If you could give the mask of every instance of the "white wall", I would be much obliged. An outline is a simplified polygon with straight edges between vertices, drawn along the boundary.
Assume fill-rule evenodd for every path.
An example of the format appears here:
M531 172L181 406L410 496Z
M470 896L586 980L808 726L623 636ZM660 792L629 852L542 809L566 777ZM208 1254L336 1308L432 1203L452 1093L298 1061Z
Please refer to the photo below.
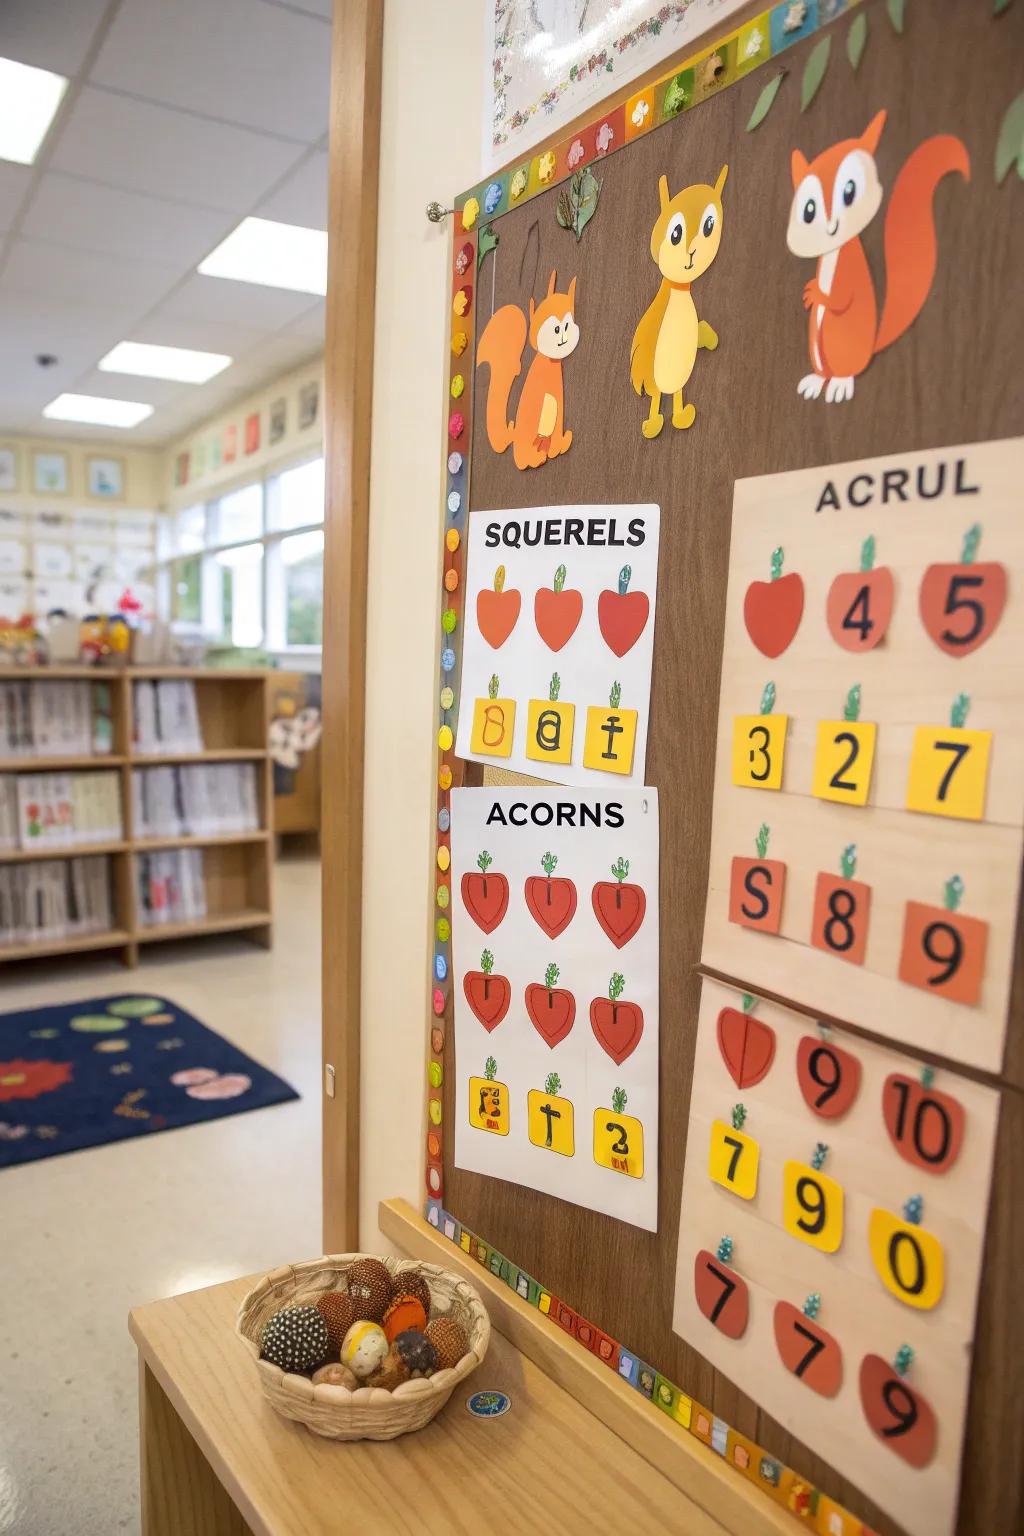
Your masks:
M443 450L450 231L428 223L423 209L431 198L449 202L479 176L483 73L483 0L388 0L385 8L368 593L363 932L360 1215L361 1243L374 1249L379 1199L400 1196L421 1205L428 1028L430 901L438 679L437 651Z

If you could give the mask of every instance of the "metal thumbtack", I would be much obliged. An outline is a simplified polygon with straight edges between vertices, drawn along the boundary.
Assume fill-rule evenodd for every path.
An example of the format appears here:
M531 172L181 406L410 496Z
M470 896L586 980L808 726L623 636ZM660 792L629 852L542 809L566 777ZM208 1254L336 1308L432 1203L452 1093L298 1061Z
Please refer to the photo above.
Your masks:
M447 208L437 201L430 201L426 208L426 216L430 222L437 224L442 222L450 214L454 212L452 208Z

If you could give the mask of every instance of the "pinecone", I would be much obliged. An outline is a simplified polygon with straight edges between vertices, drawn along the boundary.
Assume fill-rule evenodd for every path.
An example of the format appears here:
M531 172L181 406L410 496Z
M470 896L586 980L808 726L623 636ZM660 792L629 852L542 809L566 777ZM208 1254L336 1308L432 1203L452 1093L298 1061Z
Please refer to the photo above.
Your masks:
M326 1322L317 1309L311 1306L284 1308L274 1314L264 1326L261 1336L261 1356L288 1372L306 1372L312 1370L324 1361L330 1350L330 1341Z

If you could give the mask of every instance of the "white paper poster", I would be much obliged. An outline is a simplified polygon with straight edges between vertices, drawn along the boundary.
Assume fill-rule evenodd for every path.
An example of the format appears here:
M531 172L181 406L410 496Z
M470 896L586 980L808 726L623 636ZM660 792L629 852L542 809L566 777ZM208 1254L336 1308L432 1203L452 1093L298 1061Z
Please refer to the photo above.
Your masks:
M613 791L617 786L644 784L657 587L660 511L655 505L582 505L470 513L460 709L456 750L460 757L518 771L548 781Z
M659 911L657 790L627 788L602 794L583 791L484 787L453 790L451 798L452 948L455 1031L455 1166L509 1180L655 1232L658 1220Z

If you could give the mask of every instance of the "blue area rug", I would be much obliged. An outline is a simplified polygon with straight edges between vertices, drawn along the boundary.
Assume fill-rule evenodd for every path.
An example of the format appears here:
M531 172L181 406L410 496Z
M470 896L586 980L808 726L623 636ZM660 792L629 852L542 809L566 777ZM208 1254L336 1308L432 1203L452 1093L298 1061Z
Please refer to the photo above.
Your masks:
M0 1168L112 1142L140 1137L297 1099L296 1090L166 998L131 993L0 1015Z

